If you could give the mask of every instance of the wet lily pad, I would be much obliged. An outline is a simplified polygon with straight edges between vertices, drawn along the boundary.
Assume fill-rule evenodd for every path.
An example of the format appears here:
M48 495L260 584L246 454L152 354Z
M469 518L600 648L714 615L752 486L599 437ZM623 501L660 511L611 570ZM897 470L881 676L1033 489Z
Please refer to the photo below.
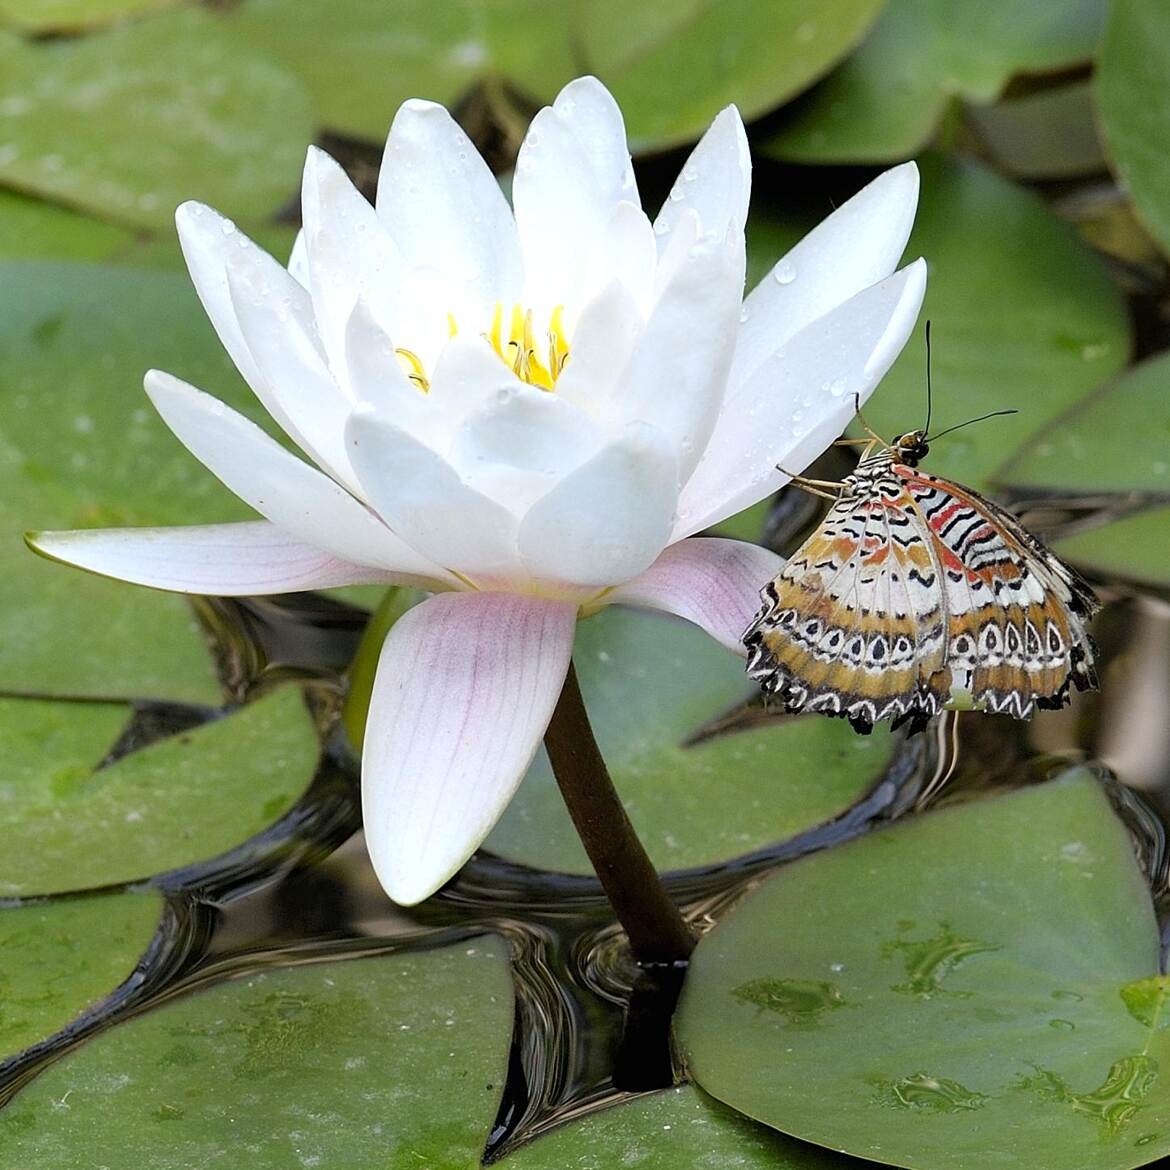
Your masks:
M86 37L30 43L0 31L0 183L92 211L116 222L169 229L175 205L197 197L242 220L268 216L296 192L305 145L312 139L313 125L307 96L296 81L273 63L241 46L209 14L187 9Z
M154 934L162 911L162 898L155 892L143 891L57 900L0 909L0 1062L47 1038L111 992L130 975Z
M1101 123L1116 169L1141 219L1166 250L1170 250L1170 161L1163 146L1170 132L1170 9L1160 0L1113 0L1102 44L1096 76L1097 99Z
M930 142L949 104L957 98L977 103L990 103L1014 74L1051 72L1087 61L1093 56L1105 14L1105 0L1065 0L1061 3L1020 5L1012 0L988 0L977 5L954 0L891 0L865 41L853 55L794 108L783 128L763 149L784 160L817 163L893 162L913 155Z
M633 823L656 866L673 870L723 861L807 830L843 812L878 780L892 750L889 734L880 728L870 737L859 737L843 722L814 716L757 724L685 747L685 741L699 729L755 693L744 674L743 663L698 629L676 619L612 607L579 625L574 656L588 712L615 783ZM546 869L585 874L593 872L564 808L543 750L485 847L512 860Z
M266 416L230 366L186 278L91 264L13 262L0 266L0 611L0 691L98 697L154 697L213 704L221 700L210 657L185 599L90 578L76 570L43 562L23 546L22 533L29 529L207 522L247 518L252 514L181 447L154 413L141 387L143 373L153 365L171 370L264 421Z
M124 229L43 201L0 189L0 261L39 258L78 260L98 260L108 258L127 246L133 237Z
M1010 456L996 478L1017 489L1040 493L1087 495L1102 493L1134 494L1170 504L1170 357L1162 355L1138 364L1115 381L1084 398L1059 420L1059 424L1028 442ZM1102 573L1158 584L1170 581L1166 550L1170 545L1170 508L1156 507L1116 522L1088 529L1057 543L1062 554Z
M751 895L699 943L676 1020L678 1036L692 1077L720 1100L785 1132L858 1155L924 1170L1066 1170L1128 1170L1170 1153L1170 1102L1159 1077L1170 1056L1166 980L1158 976L1159 938L1150 895L1126 833L1091 774L1075 771L1052 783L931 813L789 865ZM987 1134L1011 1134L1011 1141L988 1143Z
M572 7L514 0L485 5L467 1L438 5L419 0L396 4L392 20L382 9L363 0L335 0L327 6L306 6L295 0L252 0L230 15L230 27L245 42L267 53L304 80L327 127L374 141L384 137L395 109L410 96L451 104L482 82L488 99L516 130L524 127L523 101L544 102L572 77L593 72L614 89L636 149L653 149L697 138L720 107L734 101L749 118L775 107L822 75L862 37L879 10L881 0L826 0L813 11L792 0L762 6L751 1L655 0L632 7L620 0L589 0ZM506 89L523 96L520 104L506 96Z
M46 894L133 881L222 854L273 823L295 802L312 778L318 755L317 740L300 692L287 687L228 716L152 744L95 771L128 717L127 707L24 699L0 699L0 754L8 763L0 787L0 825L7 846L0 858L0 896Z
M0 23L26 33L73 33L95 28L121 20L142 15L176 5L182 0L0 0Z
M929 257L930 274L922 320L933 320L934 430L938 430L996 409L1017 408L1020 414L981 423L940 439L932 448L925 468L979 488L1003 461L1003 455L1031 437L1049 433L1054 417L1125 366L1129 350L1129 329L1123 299L1096 257L1033 195L975 164L931 157L922 166L922 204L906 255ZM926 413L925 346L920 328L864 410L868 421L881 435L890 436L923 424Z
M689 1085L643 1096L625 1103L597 1111L561 1127L523 1147L498 1164L508 1170L599 1170L603 1167L621 1167L625 1170L702 1170L719 1167L736 1167L742 1170L833 1170L844 1166L846 1161L814 1146L800 1144L755 1123Z
M432 1167L442 1170L476 1166L498 1106L509 1053L513 997L505 942L491 936L432 952L305 965L256 973L198 992L112 1028L48 1068L0 1113L0 1142L11 1166L101 1165L113 1170L189 1170L194 1166L286 1170L290 1167ZM55 1107L67 1097L68 1113Z

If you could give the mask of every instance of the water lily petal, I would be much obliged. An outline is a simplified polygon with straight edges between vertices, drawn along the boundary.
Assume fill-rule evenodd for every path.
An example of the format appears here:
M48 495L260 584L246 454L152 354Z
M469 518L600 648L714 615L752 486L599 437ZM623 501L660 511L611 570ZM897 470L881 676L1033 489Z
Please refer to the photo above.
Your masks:
M667 542L677 499L677 461L672 440L651 425L639 422L629 424L621 434L561 481L529 510L519 525L519 552L534 578L567 585L603 587L627 580L650 566Z
M431 589L442 588L439 582L408 574L398 574L340 560L318 547L300 542L270 523L259 521L186 527L89 530L31 533L25 538L32 550L50 559L80 567L96 574L168 591L211 596L255 596L311 590L364 583L401 583Z
M281 447L253 423L213 397L161 371L150 371L145 378L146 390L163 419L187 449L243 501L293 537L327 551L345 561L447 581L454 579L388 530L368 509L331 479Z
M843 430L855 412L858 395L863 404L902 349L917 320L925 290L926 267L920 259L885 280L865 290L804 328L744 383L731 387L705 455L683 490L673 540L708 527L759 500L787 482L788 476L776 470L777 463L797 474Z
M429 397L436 411L445 421L445 429L450 433L465 416L498 395L508 394L522 384L510 368L482 337L459 335L449 341L442 351L431 378Z
M667 245L671 234L685 213L690 210L697 212L703 232L723 232L729 222L742 231L746 222L751 185L751 157L745 131L737 108L732 104L719 113L692 152L654 223L654 230L660 242L660 251Z
M562 477L595 453L603 442L602 428L586 412L562 396L520 383L511 389L499 392L466 417L456 430L447 457L468 485L502 503L514 514L520 514Z
M436 595L407 612L391 628L380 656L363 747L362 786L366 842L375 871L391 899L411 906L429 896L456 872L484 839L519 785L546 728L568 668L576 617L574 605L509 594L468 593Z
M855 294L890 275L898 264L911 230L918 199L919 177L915 163L909 162L884 172L820 223L785 255L744 301L744 313L731 379L733 383L747 377L783 343L812 321Z
M364 297L371 315L385 327L391 322L405 276L405 261L371 205L330 155L313 146L307 151L302 184L302 212L309 288L321 338L335 373L344 376L345 330L358 296Z
M646 571L606 595L606 603L617 603L671 613L698 625L732 652L743 655L742 635L761 607L760 589L780 571L784 561L776 554L758 545L730 539L694 537L667 547Z
M537 113L519 151L513 184L513 202L524 260L526 301L542 316L561 303L573 309L589 295L587 280L594 269L593 281L604 284L609 271L595 272L598 264L607 271L613 261L628 263L628 257L610 257L606 244L608 225L619 203L631 204L631 215L642 216L620 112L607 91L594 79L582 79L567 86L554 104Z
M462 129L441 105L412 99L399 108L388 138L378 183L377 212L409 265L417 270L432 270L442 277L450 297L445 309L459 320L488 321L495 301L511 303L519 298L521 286L520 256L514 219L498 183Z
M671 438L678 454L680 474L685 481L703 454L720 411L733 352L743 284L745 254L742 234L732 230L724 237L708 237L694 246L662 293L636 342L606 412L615 418L648 420Z
M466 578L522 578L516 546L517 518L505 507L468 485L444 457L375 411L361 407L350 417L347 434L353 466L372 505L395 532L435 563L455 569Z
M283 292L277 292L253 266L233 264L226 269L229 294L248 350L265 385L271 388L290 421L290 436L325 472L352 489L356 486L344 445L344 421L353 404L331 374L315 330L309 298L300 285L288 278ZM289 296L288 286L296 289L296 295Z
M309 285L307 250L303 229L297 231L286 267L290 274L303 287L308 289Z
M644 317L626 284L614 279L588 302L579 316L573 335L569 358L556 384L556 396L565 398L593 412L601 412L614 393L644 322Z

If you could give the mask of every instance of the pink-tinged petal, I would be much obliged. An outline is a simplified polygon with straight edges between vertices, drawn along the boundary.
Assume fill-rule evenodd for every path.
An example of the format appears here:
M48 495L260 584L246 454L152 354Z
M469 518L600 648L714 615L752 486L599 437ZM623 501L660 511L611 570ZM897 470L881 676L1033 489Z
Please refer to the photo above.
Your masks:
M519 552L534 578L562 585L605 587L631 578L649 566L667 543L677 498L677 462L671 441L649 424L633 422L589 460L567 475L531 508L520 523Z
M784 560L770 550L745 542L730 539L694 537L672 545L643 573L609 593L604 601L675 614L699 626L727 648L743 656L742 635L761 607L760 589L780 572Z
M393 530L432 561L469 578L517 580L526 577L520 567L516 544L517 519L508 509L468 485L447 460L410 433L371 410L361 408L352 415L347 428L352 463L372 506Z
M697 212L703 233L723 233L730 222L741 232L746 222L751 182L751 157L742 121L735 106L728 106L718 114L683 166L681 173L655 221L654 230L660 242L660 251L668 245L671 234L688 210Z
M434 892L459 869L484 839L514 794L543 736L560 691L570 659L576 616L576 606L512 594L465 593L437 595L410 610L390 629L379 660L363 747L362 786L366 842L376 873L390 897L404 905L416 904Z
M408 574L399 574L342 561L322 549L299 542L271 524L263 521L187 527L87 530L29 533L25 540L40 555L108 577L171 592L218 596L268 595L368 583L405 584L435 590L444 584Z
M897 266L909 236L917 205L920 178L915 163L909 162L884 172L820 223L781 259L746 298L731 381L746 379L770 355L805 326L864 289L889 276Z
M680 477L685 481L701 458L711 436L723 402L732 355L743 284L745 253L742 234L733 230L724 235L708 237L694 246L660 295L644 328L640 332L606 413L616 419L639 419L649 422L671 438L678 454Z
M514 219L498 183L470 140L441 105L412 99L399 109L389 134L378 184L377 211L410 268L435 270L449 292L445 309L459 320L490 320L490 309L497 300L509 304L519 299L521 284L520 254Z
M259 400L285 433L316 462L329 466L312 436L320 413L313 395L305 394L299 378L273 376L278 367L265 368L254 354L250 340L265 353L271 346L279 349L286 334L299 354L310 354L317 344L309 293L274 259L258 247L231 222L203 204L188 202L177 208L176 220L181 246L197 293L227 352ZM277 338L270 339L256 333L257 322L241 323L229 284L229 270L243 286L266 290L264 295L280 307L284 315Z
M842 432L855 413L858 397L863 404L899 354L916 323L925 290L926 264L920 259L893 276L869 288L806 327L759 368L746 382L731 386L704 457L682 491L673 541L715 524L778 489L790 478L776 469L779 464L794 473L799 473Z
M361 503L331 479L288 452L254 424L218 400L160 371L149 371L145 381L147 392L163 419L187 449L243 501L293 537L327 551L341 560L451 582L451 577L389 530Z

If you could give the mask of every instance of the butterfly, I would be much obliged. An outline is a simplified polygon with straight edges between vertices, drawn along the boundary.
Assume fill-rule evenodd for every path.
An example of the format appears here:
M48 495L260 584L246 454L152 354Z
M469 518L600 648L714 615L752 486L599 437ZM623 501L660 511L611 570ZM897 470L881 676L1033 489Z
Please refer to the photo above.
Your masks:
M1071 688L1095 689L1094 646L1085 624L1101 605L1086 581L1033 537L1011 513L969 488L917 469L929 450L927 430L913 430L886 443L872 431L864 449L854 472L841 483L792 477L797 484L835 500L824 521L761 592L763 608L744 634L749 675L791 712L807 711L847 718L856 730L867 734L882 719L920 731L953 695L966 694L976 708L1028 720L1036 710L1066 706Z

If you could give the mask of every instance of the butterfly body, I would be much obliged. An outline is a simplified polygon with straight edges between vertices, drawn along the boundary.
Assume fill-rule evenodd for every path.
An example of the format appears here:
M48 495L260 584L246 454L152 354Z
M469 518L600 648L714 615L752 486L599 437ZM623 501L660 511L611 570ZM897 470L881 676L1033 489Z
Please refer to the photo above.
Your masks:
M1099 605L1089 586L1037 540L1010 513L970 489L917 469L928 450L925 434L916 430L887 444L871 443L821 525L762 592L763 608L744 635L749 674L791 711L810 711L847 718L861 732L885 718L919 728L954 695L965 693L976 707L1021 718L1067 703L1071 685L1083 690L1097 685L1092 665L1094 649L1084 624Z

